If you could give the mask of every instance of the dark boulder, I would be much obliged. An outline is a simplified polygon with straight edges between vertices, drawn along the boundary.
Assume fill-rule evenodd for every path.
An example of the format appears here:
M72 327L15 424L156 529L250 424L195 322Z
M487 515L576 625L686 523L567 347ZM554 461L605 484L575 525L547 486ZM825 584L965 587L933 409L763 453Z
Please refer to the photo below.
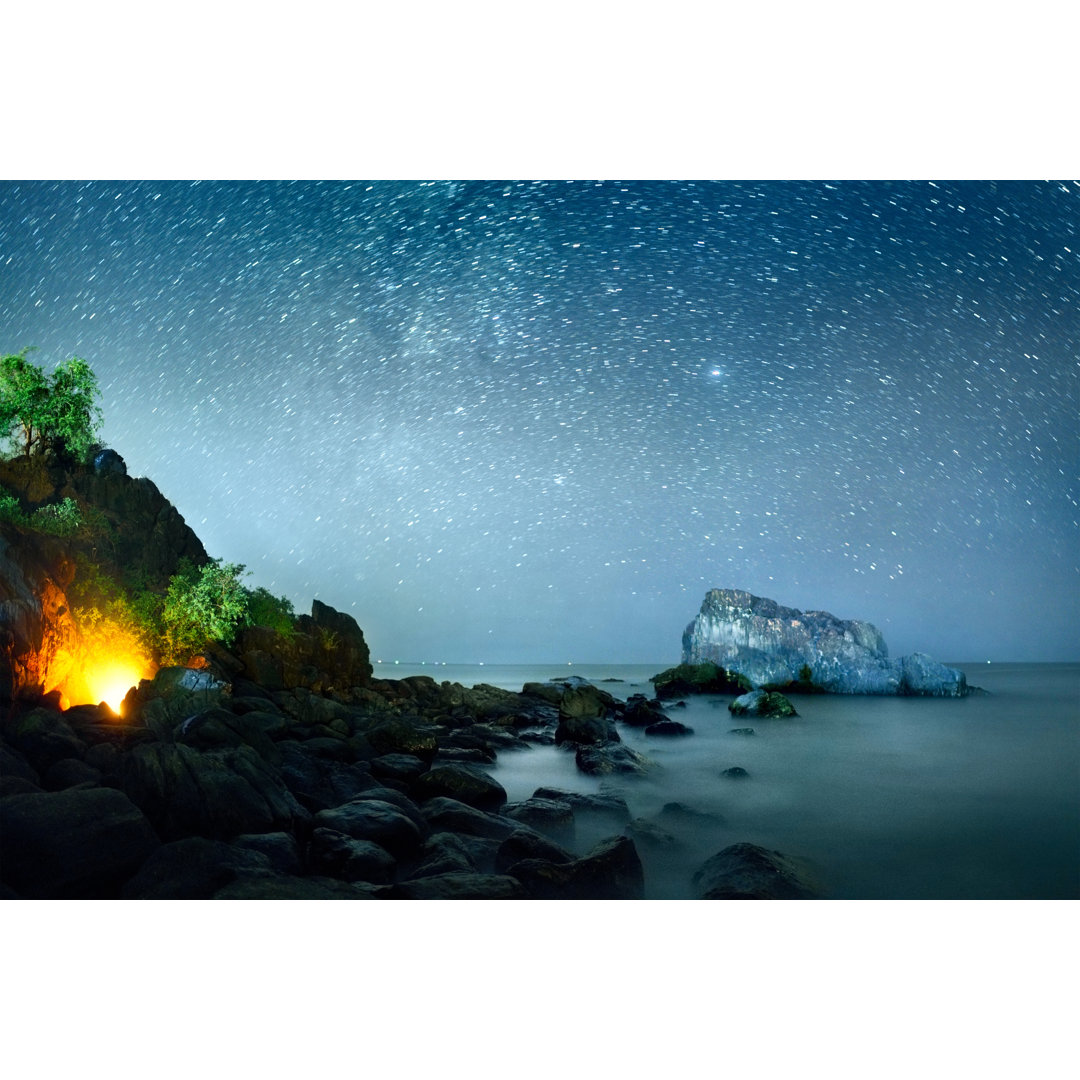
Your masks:
M38 773L43 774L54 763L65 758L81 759L85 755L86 746L60 712L42 708L35 708L30 711L9 716L0 723L0 730L6 743L24 757Z
M574 813L570 804L561 800L533 798L507 805L502 810L507 816L540 832L569 842L573 840L575 824Z
M575 759L578 769L589 775L609 775L619 773L643 775L653 767L653 763L643 755L623 744L612 744L603 746L581 746L576 750Z
M692 883L700 899L742 899L791 900L820 898L812 867L805 860L762 848L749 843L737 843L724 849L705 862L693 876Z
M525 889L516 878L504 875L494 875L463 872L452 872L403 882L390 888L385 895L390 899L423 900L513 900L528 899Z
M450 798L479 809L491 810L498 809L507 801L507 792L496 780L481 770L465 764L446 764L436 766L416 779L413 788L418 799L423 800L439 797Z
M300 874L302 870L299 848L295 836L284 832L257 834L246 834L238 836L231 842L234 847L264 855L274 872L280 874Z
M243 833L289 831L298 823L309 816L282 781L280 774L269 766L248 746L201 752L185 745L156 743L136 746L126 758L123 782L124 790L149 818L163 839L179 839L192 834L226 840Z
M734 766L722 770L721 775L733 779L741 779L748 778L749 774L745 768L738 766Z
M496 841L492 840L482 840L476 837L464 837L454 833L442 831L431 834L425 841L419 852L418 860L408 873L408 880L451 873L477 873L488 860ZM481 849L476 846L478 842L484 845Z
M767 718L784 718L798 716L797 712L788 698L777 692L768 692L760 689L740 696L728 705L729 711L736 716L746 715Z
M645 735L650 736L684 736L693 734L694 729L680 722L668 719L651 724L645 728Z
M362 792L378 786L378 781L369 773L364 763L345 763L318 757L306 752L299 743L287 741L280 744L282 762L279 772L284 783L303 807L312 812L337 806L350 801Z
M657 698L663 700L683 697L694 694L741 694L751 689L751 683L741 675L731 672L712 662L698 663L684 663L655 675L651 678Z
M370 900L376 898L375 887L364 883L347 883L327 877L303 877L287 875L258 877L250 876L240 878L222 888L215 896L214 900Z
M43 778L43 787L49 791L59 791L83 785L98 786L102 781L102 772L84 761L74 758L64 758L53 763L46 772Z
M532 798L552 800L568 803L577 815L584 815L605 818L619 826L629 821L631 817L627 802L620 796L609 792L589 793L546 787L540 787L534 791Z
M147 859L139 870L125 885L121 894L122 899L161 900L192 900L212 898L218 890L244 875L264 875L271 872L271 864L265 855L202 837L190 837L163 845Z
M641 861L633 841L627 837L621 836L602 841L585 856L568 863L558 863L541 859L526 859L510 867L510 874L522 883L531 898L550 900L625 900L642 899L644 894L644 873Z
M313 827L332 830L357 839L367 840L379 845L398 858L416 852L422 841L422 831L405 812L388 802L361 797L336 808L321 811L314 816Z
M526 829L519 829L510 834L499 846L495 855L495 870L499 873L507 873L512 865L527 859L532 859L555 863L569 863L574 861L576 856L553 841L544 836Z
M436 797L426 802L420 807L425 819L433 831L444 831L500 840L504 839L521 826L510 818L480 810L452 798Z
M14 795L0 801L0 836L4 845L1 872L4 882L23 897L51 899L116 897L122 884L161 843L148 820L124 793L106 787L46 793Z
M644 694L636 694L628 698L623 712L620 717L622 723L635 727L643 727L663 722L668 719L658 699L649 700Z
M350 882L362 881L374 884L389 884L393 879L397 861L385 848L370 840L355 838L327 828L315 828L312 834L308 849L308 866L314 874L327 876Z
M95 473L100 476L106 476L113 475L126 477L128 473L125 461L118 452L110 448L106 448L97 452L93 458L93 468Z

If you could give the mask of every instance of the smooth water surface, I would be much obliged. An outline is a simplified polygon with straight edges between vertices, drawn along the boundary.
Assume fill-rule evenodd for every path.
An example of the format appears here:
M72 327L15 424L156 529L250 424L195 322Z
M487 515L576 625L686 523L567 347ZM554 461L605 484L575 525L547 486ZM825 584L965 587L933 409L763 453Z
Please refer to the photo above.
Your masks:
M705 859L730 843L746 841L814 860L827 897L850 899L1067 899L1080 897L1080 665L960 665L970 680L990 692L959 700L825 695L792 697L800 716L785 721L733 717L727 709L731 697L688 697L686 708L668 708L669 715L695 728L693 736L662 739L619 725L623 741L656 761L656 769L646 777L591 778L577 771L572 753L550 746L503 754L490 770L514 801L529 797L538 786L615 791L625 798L635 818L654 819L666 803L677 802L697 813L651 821L654 829L632 831L646 869L647 898L692 897L691 875ZM471 685L481 682L519 691L524 682L573 674L586 677L619 698L653 691L647 678L666 666L376 666L378 678L421 674ZM612 829L581 822L574 847L583 852ZM721 773L739 765L750 775L736 780ZM731 733L752 726L753 736Z

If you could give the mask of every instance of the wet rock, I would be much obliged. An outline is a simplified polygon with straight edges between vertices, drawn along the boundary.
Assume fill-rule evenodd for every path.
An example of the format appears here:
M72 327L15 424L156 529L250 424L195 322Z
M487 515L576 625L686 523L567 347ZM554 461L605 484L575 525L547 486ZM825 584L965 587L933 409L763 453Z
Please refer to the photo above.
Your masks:
M745 768L738 766L735 766L724 769L720 775L733 779L739 779L748 778L749 774Z
M378 778L389 778L409 783L413 782L429 768L428 764L419 758L409 754L388 754L371 759L370 766L372 775Z
M461 872L453 872L406 881L392 887L387 892L387 899L427 900L514 900L527 899L528 895L522 885L516 878L504 875L492 875Z
M379 845L398 858L415 852L420 846L423 838L421 831L410 817L399 808L386 801L360 797L341 806L317 813L313 820L314 827L332 830L356 839L367 840Z
M533 899L616 900L642 899L644 893L644 873L641 861L633 841L624 835L603 841L584 856L569 863L558 863L540 859L526 859L512 866L509 872L522 883Z
M728 733L741 736L752 736L756 734L755 729L750 727L745 727L741 728L729 729Z
M393 879L397 861L386 849L370 840L358 839L327 828L315 828L312 834L308 849L308 865L315 874L329 876L350 882L361 881L377 884L389 884Z
M644 775L654 764L643 755L622 744L614 744L603 746L582 746L577 749L575 759L578 769L589 775L608 775L622 773Z
M368 900L376 898L375 888L365 883L348 883L325 877L301 877L285 875L240 878L215 893L214 900Z
M506 874L513 865L527 859L532 859L555 863L569 863L574 861L576 856L550 839L530 830L514 830L499 846L495 855L495 871Z
M101 784L102 776L100 770L81 760L74 758L64 758L51 765L46 772L43 781L43 787L49 791L58 791L82 785L96 786Z
M812 899L820 897L813 870L808 861L747 843L738 843L725 848L705 862L693 876L692 881L698 897L702 899L753 899L776 900Z
M427 837L419 853L419 860L407 875L409 879L453 873L480 873L482 859L490 853L490 849L478 852L474 844L476 837L465 838L451 832L437 832ZM491 846L496 841L484 841Z
M0 730L6 743L25 758L38 773L45 773L53 763L65 758L82 759L87 747L60 713L45 708L35 708L30 711L9 716L0 723Z
M669 849L677 846L678 842L674 836L660 825L646 818L635 818L624 828L624 834L630 837L647 848Z
M271 873L271 863L264 854L201 837L191 837L162 845L145 861L140 869L125 885L121 894L121 898L152 900L163 899L186 900L209 899L220 889L240 876Z
M52 899L79 898L111 898L117 896L121 885L161 843L149 821L124 793L106 787L46 793L13 795L0 801L0 835L3 839L3 858L0 869L4 882L24 897Z
M363 763L346 763L319 758L305 752L299 744L288 741L280 744L282 763L279 771L283 782L305 808L313 812L338 806L379 785Z
M551 799L541 799L533 798L505 806L503 812L509 817L543 833L572 842L575 824L573 808L566 801Z
M644 694L636 694L628 698L623 712L619 719L626 725L636 727L646 727L650 725L664 722L668 719L658 699L649 700Z
M746 715L767 718L782 718L793 717L798 715L790 700L781 693L756 690L739 697L729 704L729 711L736 716Z
M504 839L520 827L519 823L503 816L482 811L457 800L444 797L435 797L421 805L421 812L433 831L445 831L500 840Z
M712 811L701 811L679 802L670 802L665 804L656 816L658 821L668 828L697 830L708 827L721 826L726 825L726 820L723 815Z
M450 798L480 809L494 810L503 805L507 800L506 790L496 780L483 771L464 764L437 765L418 778L413 787L418 799L425 800L438 797Z
M163 839L178 839L192 835L227 840L242 833L290 831L298 821L307 820L308 814L285 785L279 775L247 745L220 751L199 751L185 745L156 743L137 746L126 756L123 783L126 794L143 810Z
M532 798L553 800L569 804L577 815L588 815L606 818L619 827L629 821L631 816L626 801L620 796L609 792L587 793L547 787L539 787L534 792Z
M296 840L291 834L282 832L259 834L248 834L237 836L232 842L232 846L243 850L255 852L265 857L274 872L280 874L299 874L302 870L299 848Z
M659 673L651 678L657 698L663 700L698 694L738 694L751 689L751 684L745 678L710 661L698 663L685 663Z
M649 736L664 736L668 737L692 735L694 729L677 721L667 719L651 724L645 728L645 734Z

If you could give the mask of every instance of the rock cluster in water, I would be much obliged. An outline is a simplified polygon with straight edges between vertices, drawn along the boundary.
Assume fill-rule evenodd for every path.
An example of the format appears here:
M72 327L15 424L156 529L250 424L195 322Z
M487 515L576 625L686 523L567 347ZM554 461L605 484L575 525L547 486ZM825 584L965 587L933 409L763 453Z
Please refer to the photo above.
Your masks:
M968 692L963 672L944 666L922 653L891 659L882 635L871 623L857 620L841 620L824 611L802 612L741 590L713 589L706 594L699 613L683 634L683 664L712 663L744 677L757 688L764 687L849 694L902 695L962 697Z

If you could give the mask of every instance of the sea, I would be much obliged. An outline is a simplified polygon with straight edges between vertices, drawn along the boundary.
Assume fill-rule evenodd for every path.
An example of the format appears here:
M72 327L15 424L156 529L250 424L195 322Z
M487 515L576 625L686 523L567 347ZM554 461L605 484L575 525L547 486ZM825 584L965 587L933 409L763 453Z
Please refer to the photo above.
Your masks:
M1056 900L1080 898L1080 664L954 663L980 691L962 699L811 695L791 695L799 716L788 719L735 718L727 709L731 696L688 696L685 708L668 708L668 715L693 728L692 736L647 737L642 730L619 725L621 739L655 763L646 776L589 777L578 770L572 752L549 745L505 752L486 770L503 785L511 802L527 799L540 787L619 794L635 819L629 827L645 869L645 899L688 899L694 896L692 876L705 860L729 845L744 841L806 860L824 898L852 900ZM525 683L580 675L622 700L638 692L652 697L651 676L671 665L473 665L378 663L374 672L379 679L423 675L471 686L483 683L519 692ZM581 855L614 829L579 818L573 840L563 844ZM737 766L744 776L725 774Z

